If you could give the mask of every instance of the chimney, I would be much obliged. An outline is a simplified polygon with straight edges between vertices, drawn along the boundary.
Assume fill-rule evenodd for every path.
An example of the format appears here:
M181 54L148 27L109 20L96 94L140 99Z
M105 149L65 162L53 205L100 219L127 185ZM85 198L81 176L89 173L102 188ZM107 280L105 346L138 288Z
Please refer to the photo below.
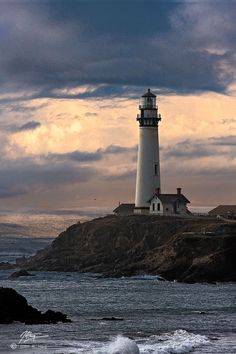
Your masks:
M158 196L161 192L160 191L160 187L159 187L155 189L155 192Z
M180 195L181 193L181 188L177 188L177 194Z

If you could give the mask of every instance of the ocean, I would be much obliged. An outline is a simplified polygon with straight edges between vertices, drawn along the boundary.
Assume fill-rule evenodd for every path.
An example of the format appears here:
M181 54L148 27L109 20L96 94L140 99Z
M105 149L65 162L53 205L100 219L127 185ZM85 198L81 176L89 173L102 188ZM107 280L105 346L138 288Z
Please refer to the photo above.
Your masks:
M147 275L136 277L115 279L109 278L103 278L96 274L65 273L53 272L31 272L36 275L32 277L24 277L12 280L8 279L13 270L1 270L0 275L0 286L13 288L26 297L31 305L43 311L50 309L62 311L71 319L72 323L48 325L26 325L19 323L7 325L0 325L0 353L39 354L73 354L78 353L89 354L139 354L165 354L194 353L199 354L236 353L236 307L235 303L236 285L232 283L204 284L187 284L175 282L165 282L158 280L158 277ZM68 226L79 221L84 221L97 215L94 211L81 212L59 211L37 213L30 211L26 213L19 213L1 212L0 217L0 261L13 261L16 257L29 255L50 243L54 237ZM111 317L116 317L118 321L107 321Z

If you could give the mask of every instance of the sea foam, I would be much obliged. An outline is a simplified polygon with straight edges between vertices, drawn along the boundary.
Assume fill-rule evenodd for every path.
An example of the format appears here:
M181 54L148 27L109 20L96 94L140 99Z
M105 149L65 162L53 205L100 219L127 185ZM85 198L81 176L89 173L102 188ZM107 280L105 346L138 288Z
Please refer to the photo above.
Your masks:
M206 336L193 334L185 330L180 329L173 332L166 333L159 336L153 336L149 338L149 340L144 342L139 345L140 351L141 354L177 354L188 353L194 349L200 346L205 345L210 343L209 339Z
M186 354L194 350L194 349L211 343L206 336L194 334L185 330L177 330L175 331L144 338L139 338L135 340L120 335L108 342L98 342L93 341L83 342L70 342L70 348L62 350L64 354L129 354Z
M144 339L135 341L125 337L119 336L111 342L107 349L104 353L111 354L181 354L188 353L196 348L210 343L209 339L205 336L191 333L185 330L180 329L173 332L165 333L159 336L152 336L148 338Z
M137 344L132 340L126 337L120 336L119 336L109 345L108 349L108 353L111 354L140 354L139 348Z

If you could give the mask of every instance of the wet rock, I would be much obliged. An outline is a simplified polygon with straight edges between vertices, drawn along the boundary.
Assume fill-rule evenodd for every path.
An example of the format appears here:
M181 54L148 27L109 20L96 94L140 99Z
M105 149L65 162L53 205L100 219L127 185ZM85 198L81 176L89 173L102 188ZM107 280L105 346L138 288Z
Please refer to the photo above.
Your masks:
M56 312L49 310L44 313L29 305L25 297L21 295L15 290L11 288L6 288L0 287L0 324L8 324L17 321L27 324L47 324L61 322L71 322L66 315L60 312Z
M16 268L16 264L14 264L7 262L0 262L0 270L1 270L15 269Z
M35 275L30 273L26 270L24 269L20 269L22 270L16 271L10 275L9 279L13 279L24 276L33 276Z

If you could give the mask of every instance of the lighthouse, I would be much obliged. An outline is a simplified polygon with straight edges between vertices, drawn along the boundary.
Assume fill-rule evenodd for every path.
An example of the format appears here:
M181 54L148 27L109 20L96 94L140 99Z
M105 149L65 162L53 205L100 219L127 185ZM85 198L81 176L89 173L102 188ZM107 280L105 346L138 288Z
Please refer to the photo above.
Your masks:
M127 204L123 203L119 203L119 206L112 211L117 215L147 214L159 216L163 215L174 216L184 216L191 215L191 213L188 209L187 204L191 202L182 194L180 186L177 189L177 193L161 193L160 168L159 149L158 126L159 121L161 121L161 116L158 112L158 107L156 101L156 95L149 90L141 97L139 108L140 112L137 116L137 120L139 123L139 134L138 157L137 168L136 187L135 204L131 203Z
M134 213L149 213L150 204L150 200L155 192L160 190L161 185L160 176L159 142L158 133L158 124L161 119L156 102L156 95L149 90L141 97L139 108L140 112L137 116L137 120L139 123L139 134L138 157L137 168L136 185L135 206Z

